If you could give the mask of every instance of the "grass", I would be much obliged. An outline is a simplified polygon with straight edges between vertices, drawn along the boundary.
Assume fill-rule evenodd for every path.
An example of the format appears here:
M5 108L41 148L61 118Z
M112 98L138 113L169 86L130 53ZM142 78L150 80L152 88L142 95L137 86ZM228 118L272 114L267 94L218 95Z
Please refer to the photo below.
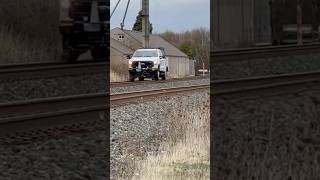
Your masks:
M210 164L209 162L210 140L209 124L210 120L209 115L209 108L200 108L200 107L192 112L184 112L184 115L178 115L172 117L174 120L173 127L177 127L176 132L170 136L170 140L163 145L165 150L155 155L146 156L146 159L136 163L138 167L131 180L204 180L209 179Z
M0 15L1 19L0 26L0 64L25 63L55 61L60 60L62 48L61 47L61 37L59 31L59 0L30 0L26 1L22 0L14 0L8 1L0 0L0 6L1 10Z
M114 57L116 58L111 57L110 72L110 78L111 82L112 82L129 81L128 66L127 62L126 60L120 61L116 60L119 58Z

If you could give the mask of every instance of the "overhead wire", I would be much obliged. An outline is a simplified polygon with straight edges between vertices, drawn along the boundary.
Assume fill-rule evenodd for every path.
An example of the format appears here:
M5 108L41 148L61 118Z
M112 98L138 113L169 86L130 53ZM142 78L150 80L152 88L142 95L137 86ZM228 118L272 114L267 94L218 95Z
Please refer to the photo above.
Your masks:
M127 4L124 16L123 15L123 19L120 25L122 30L124 26L124 23L127 13L130 2L130 0L128 0L127 3Z
M110 16L110 18L111 18L118 6L121 0L118 0L118 1Z

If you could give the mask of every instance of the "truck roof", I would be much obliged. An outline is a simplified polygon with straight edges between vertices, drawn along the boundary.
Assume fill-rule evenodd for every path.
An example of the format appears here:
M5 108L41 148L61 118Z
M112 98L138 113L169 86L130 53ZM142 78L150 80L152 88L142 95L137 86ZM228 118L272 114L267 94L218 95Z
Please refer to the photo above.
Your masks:
M162 51L163 54L166 54L166 50L165 52L164 48L160 47L158 48L140 48L135 51L143 50L146 51L151 51L158 50Z
M138 48L140 49L136 49L139 50L159 50L159 48Z

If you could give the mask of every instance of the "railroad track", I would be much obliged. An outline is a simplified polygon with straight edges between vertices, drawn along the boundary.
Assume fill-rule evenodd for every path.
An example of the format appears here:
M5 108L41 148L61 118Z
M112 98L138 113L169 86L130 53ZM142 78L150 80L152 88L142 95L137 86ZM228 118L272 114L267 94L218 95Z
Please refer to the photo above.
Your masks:
M319 54L320 52L320 43L311 43L313 44L295 45L290 45L272 46L268 47L250 48L232 49L222 50L212 51L210 52L211 62L212 64L217 63L234 62L250 60L256 60L268 58L273 57L287 56L300 55L315 54Z
M4 65L0 65L0 80L18 80L35 79L40 78L57 77L72 75L88 74L97 73L103 73L103 72L107 73L107 62L98 62L86 61L82 61L75 64L57 63L38 63L26 64Z
M123 82L111 82L110 85L112 87L116 87L133 86L137 85L154 84L166 83L182 81L192 80L196 80L209 78L209 76L207 75L205 76L197 76L181 78L174 78L166 80L163 81L163 80L156 81L152 80L139 81L131 82L127 81Z
M151 100L159 96L171 96L179 94L183 95L200 91L208 90L209 85L184 87L134 92L108 95L105 93L51 98L29 101L0 104L0 143L24 143L39 139L66 133L80 132L100 128L106 128L108 123L106 116L108 116L108 108L110 104L113 107L129 103L140 103L144 101ZM213 96L225 97L234 96L244 98L253 95L263 96L267 95L306 90L315 86L319 86L320 78L320 71L315 72L288 74L267 76L234 80L219 80L210 82L213 94Z
M126 93L112 94L110 97L110 101L113 106L119 105L127 103L137 102L142 100L158 98L156 97L161 96L170 96L179 94L183 94L196 91L208 89L211 87L208 85L197 85L199 86L195 86L181 87L175 88L161 89L155 90L139 91Z
M211 81L210 83L212 90L212 94L210 95L217 96L233 96L241 98L246 98L250 97L275 95L293 92L305 91L320 85L320 71L313 72L299 73L294 73L277 75L273 75L257 77L245 78L241 79L219 80Z
M205 86L199 86L179 88L164 89L151 91L135 92L120 94L114 94L110 96L105 93L81 95L64 97L58 97L9 103L4 104L0 104L0 144L25 143L35 140L60 135L60 134L80 132L94 129L107 128L108 125L106 116L108 116L109 97L110 97L110 103L114 106L130 103L136 103L142 99L145 100L159 96L166 96L180 94L178 93L184 94L188 92L192 92L198 90L208 89L209 85Z
M89 130L99 128L105 128L107 124L104 117L107 109L107 101L108 97L105 93L99 94L92 94L75 96L61 97L25 101L2 104L0 104L0 143L25 143L39 138L58 135L62 133L69 133Z

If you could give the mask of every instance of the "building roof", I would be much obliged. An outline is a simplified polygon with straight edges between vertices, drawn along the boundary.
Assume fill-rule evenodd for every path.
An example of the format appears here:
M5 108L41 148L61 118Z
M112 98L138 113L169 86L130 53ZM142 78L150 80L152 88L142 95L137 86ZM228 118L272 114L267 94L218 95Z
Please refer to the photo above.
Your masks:
M135 51L134 50L128 47L122 43L115 39L111 37L110 38L110 47L124 54L131 54Z
M152 48L156 48L163 47L165 50L166 55L171 56L184 57L188 58L188 56L176 47L161 37L160 35L150 34L150 41L149 41L151 49ZM144 39L143 34L142 32L127 30L122 30L124 32L139 42L141 45L142 46ZM120 28L115 28L110 31L116 30L114 29L121 30L121 29ZM111 46L113 46L112 42L111 41ZM120 44L122 44L121 42Z

